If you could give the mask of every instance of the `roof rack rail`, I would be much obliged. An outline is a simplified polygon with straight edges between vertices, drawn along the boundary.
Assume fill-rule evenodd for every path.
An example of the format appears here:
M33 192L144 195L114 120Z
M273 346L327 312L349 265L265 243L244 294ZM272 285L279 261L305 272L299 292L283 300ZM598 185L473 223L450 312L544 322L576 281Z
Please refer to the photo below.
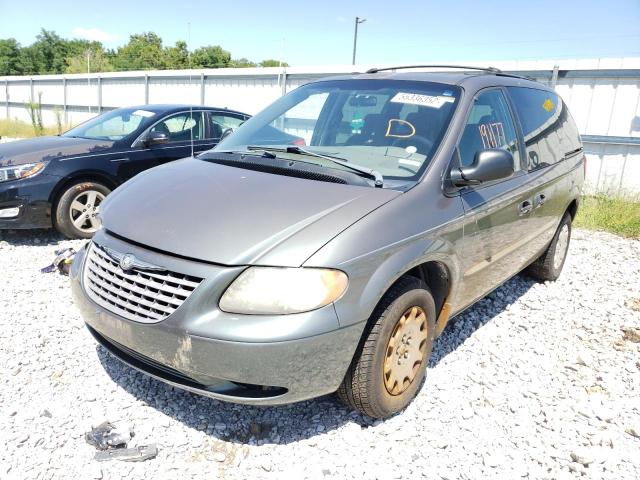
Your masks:
M399 66L393 67L375 68L375 67L368 70L364 73L375 73L383 71L397 70L402 69L425 68L442 68L461 69L470 70L483 71L496 74L503 73L500 69L493 67L479 67L456 65L410 65L406 66Z

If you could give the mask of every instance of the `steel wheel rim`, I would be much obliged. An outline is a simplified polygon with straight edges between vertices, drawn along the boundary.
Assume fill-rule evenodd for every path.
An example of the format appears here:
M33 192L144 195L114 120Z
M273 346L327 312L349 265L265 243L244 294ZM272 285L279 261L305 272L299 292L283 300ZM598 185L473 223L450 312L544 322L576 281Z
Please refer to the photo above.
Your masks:
M568 248L569 234L569 228L567 224L564 224L558 235L554 254L553 263L555 270L559 269L564 259L566 252Z
M428 332L427 315L423 308L416 306L412 306L405 311L396 324L387 345L383 369L383 378L385 387L389 394L395 396L404 393L414 381L424 360L427 346Z
M93 233L97 231L100 225L97 217L100 205L106 196L97 190L86 190L76 195L73 199L69 208L69 216L74 227L83 232L88 233Z

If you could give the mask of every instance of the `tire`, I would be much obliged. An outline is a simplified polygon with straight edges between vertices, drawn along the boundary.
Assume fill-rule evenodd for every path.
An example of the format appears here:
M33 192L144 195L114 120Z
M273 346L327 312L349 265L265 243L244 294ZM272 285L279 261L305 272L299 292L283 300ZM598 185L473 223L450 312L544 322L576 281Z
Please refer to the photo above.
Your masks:
M390 416L406 407L414 398L424 378L433 343L435 332L435 302L426 284L417 278L407 276L400 279L385 295L373 313L360 345L337 393L338 397L347 405L370 417L382 419ZM403 357L406 361L397 372L410 365L412 378L406 377L403 373L389 374L386 367L400 365ZM410 341L408 349L397 333L407 332L406 328L399 325L404 317L404 325L411 325L414 329L404 336ZM417 313L412 321L406 316L407 312L414 313L414 308ZM393 335L396 349L388 344ZM394 382L394 378L404 378L403 382ZM420 309L426 317L426 322L422 318ZM406 350L402 356L402 347ZM415 330L420 323L420 330ZM415 362L419 358L420 364Z
M560 275L566 259L571 236L571 229L572 219L569 213L565 213L551 242L543 254L530 265L525 271L525 273L536 280L541 282L548 281L555 281Z
M90 181L82 181L74 184L68 187L61 195L55 207L55 211L54 224L56 229L66 237L70 239L84 239L91 238L99 226L96 216L100 204L111 190L101 183Z

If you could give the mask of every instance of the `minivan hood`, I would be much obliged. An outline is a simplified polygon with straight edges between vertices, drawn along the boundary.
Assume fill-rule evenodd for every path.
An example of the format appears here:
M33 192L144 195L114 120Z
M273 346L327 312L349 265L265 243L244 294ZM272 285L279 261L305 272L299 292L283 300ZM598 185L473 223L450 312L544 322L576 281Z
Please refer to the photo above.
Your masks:
M113 147L114 141L108 140L98 140L57 136L47 136L23 140L18 140L0 144L0 167L33 163L52 159L86 154L100 152Z
M101 206L101 216L105 229L128 240L169 253L225 265L263 265L298 266L335 236L368 213L399 195L398 191L367 187L354 186L302 179L220 165L192 158L188 158L148 170L119 187Z

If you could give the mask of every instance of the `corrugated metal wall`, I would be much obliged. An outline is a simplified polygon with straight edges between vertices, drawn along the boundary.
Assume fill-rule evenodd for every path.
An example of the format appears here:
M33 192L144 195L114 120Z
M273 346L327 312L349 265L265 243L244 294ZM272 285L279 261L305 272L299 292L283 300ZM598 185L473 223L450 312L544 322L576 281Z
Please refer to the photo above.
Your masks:
M366 70L369 66L287 68L285 72L279 68L127 72L82 75L18 77L0 77L0 105L5 106L0 118L15 118L29 122L27 102L41 94L44 124L56 124L56 113L68 124L77 124L104 110L121 106L151 103L191 103L225 107L255 114L284 93L315 79L330 75ZM587 175L589 190L610 193L640 192L640 58L619 59L543 61L527 62L492 62L503 70L529 76L554 87L568 105L583 137L588 159Z

